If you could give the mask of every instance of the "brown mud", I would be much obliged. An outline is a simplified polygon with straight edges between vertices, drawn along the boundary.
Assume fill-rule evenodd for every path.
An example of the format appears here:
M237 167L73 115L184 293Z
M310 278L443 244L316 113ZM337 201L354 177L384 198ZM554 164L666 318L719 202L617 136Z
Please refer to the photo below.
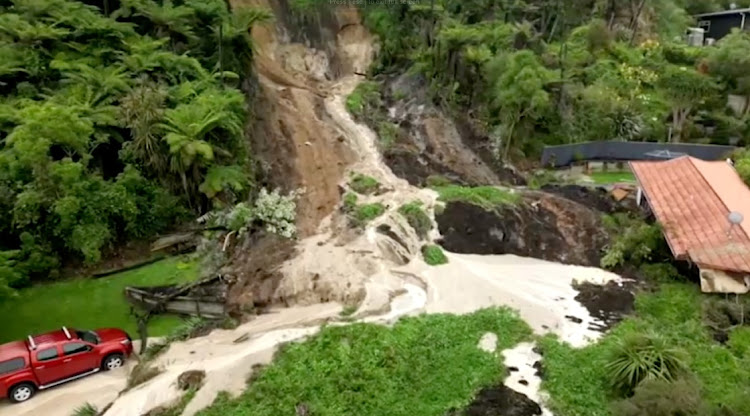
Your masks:
M497 386L485 388L481 390L473 401L464 410L451 410L445 416L534 416L543 414L540 406L525 395L507 387L502 384Z
M583 283L574 287L580 292L574 299L581 303L589 312L591 316L597 319L600 323L591 328L592 329L604 332L618 323L633 312L635 297L633 292L635 288L635 282L617 282L611 281L604 285L597 285L589 283Z
M499 205L492 212L468 203L456 202L447 204L442 213L435 216L443 238L441 244L448 251L465 254L512 254L568 264L598 267L600 262L601 254L609 239L602 227L599 213L583 205L555 195L529 191L523 193L521 201L517 204Z
M397 141L387 146L380 145L385 162L397 176L407 180L411 185L424 187L430 176L442 176L456 183L471 185L494 185L499 184L524 185L525 181L522 176L498 163L489 147L490 139L481 133L467 117L451 117L429 99L427 92L428 87L422 75L406 75L382 79L383 106L377 110L386 116L388 121L398 127ZM358 120L367 124L376 132L378 127L370 116Z
M557 185L549 184L541 187L541 191L561 196L603 213L610 214L622 212L632 212L636 210L634 199L627 198L617 202L604 187L598 187L575 185Z

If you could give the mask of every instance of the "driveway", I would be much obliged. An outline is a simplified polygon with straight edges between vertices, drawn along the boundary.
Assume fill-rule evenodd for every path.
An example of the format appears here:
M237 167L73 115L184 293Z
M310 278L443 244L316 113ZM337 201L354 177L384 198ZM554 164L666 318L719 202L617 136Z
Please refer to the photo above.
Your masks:
M88 402L100 409L112 402L125 387L127 380L128 368L124 367L113 371L103 372L52 388L38 392L34 397L25 403L17 404L12 404L6 400L0 401L0 416L70 416L75 409ZM135 365L134 360L131 360L129 366Z

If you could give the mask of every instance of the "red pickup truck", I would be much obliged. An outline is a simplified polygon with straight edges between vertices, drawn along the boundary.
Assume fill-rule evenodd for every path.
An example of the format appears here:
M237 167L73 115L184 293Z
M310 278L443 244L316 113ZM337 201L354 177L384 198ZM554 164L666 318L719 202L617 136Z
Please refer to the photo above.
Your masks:
M95 373L101 370L110 370L123 366L125 359L133 352L132 341L128 334L122 330L109 328L92 331L72 330L62 326L62 329L37 336L29 336L25 341L17 341L0 345L0 399L7 398L14 403L23 402L29 399L39 390L45 389Z

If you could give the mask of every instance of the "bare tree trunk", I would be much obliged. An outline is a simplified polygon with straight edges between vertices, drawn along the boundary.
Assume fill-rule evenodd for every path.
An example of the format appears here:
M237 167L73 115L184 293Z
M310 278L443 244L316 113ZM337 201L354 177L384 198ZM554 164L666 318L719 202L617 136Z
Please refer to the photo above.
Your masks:
M683 131L684 126L686 122L691 109L690 107L681 109L679 108L673 109L673 130L672 143L679 143L682 141Z
M507 162L510 149L512 142L513 134L516 122L514 122L516 121L512 122L510 126L507 134L507 138L505 148L503 155L503 162Z
M633 18L632 25L631 23L632 32L630 42L631 47L634 43L638 33L640 16L644 7L646 0L641 0L638 8L636 13Z
M610 0L608 10L609 8L609 16L607 28L611 30L613 26L616 12L616 9L615 0Z

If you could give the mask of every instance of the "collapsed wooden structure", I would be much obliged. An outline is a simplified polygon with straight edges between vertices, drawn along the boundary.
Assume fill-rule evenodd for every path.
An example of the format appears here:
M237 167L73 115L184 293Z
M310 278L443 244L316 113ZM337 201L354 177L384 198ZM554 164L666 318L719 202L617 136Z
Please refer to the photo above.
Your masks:
M153 314L168 313L201 317L211 319L221 319L228 315L226 305L228 285L220 275L211 278L205 279L183 286L176 285L152 287L125 287L125 298L132 304Z

